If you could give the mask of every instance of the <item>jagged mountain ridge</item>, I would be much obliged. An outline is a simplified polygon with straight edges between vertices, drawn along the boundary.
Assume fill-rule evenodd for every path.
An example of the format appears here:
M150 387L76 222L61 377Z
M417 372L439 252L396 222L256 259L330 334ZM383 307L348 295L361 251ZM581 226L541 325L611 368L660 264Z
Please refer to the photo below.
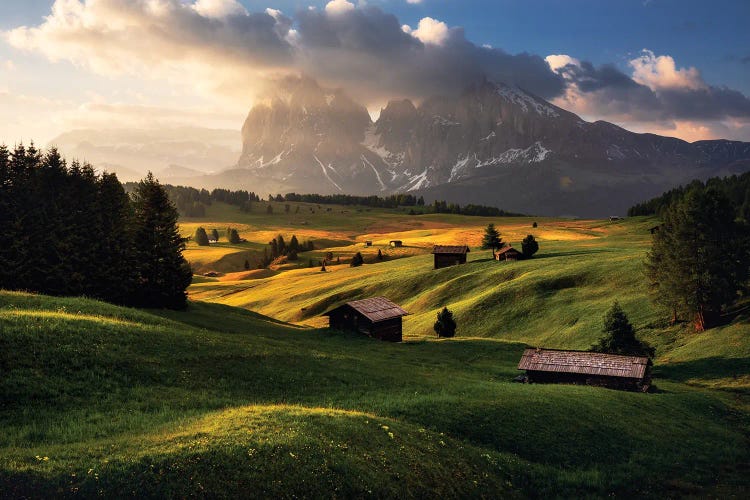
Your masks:
M750 143L731 141L700 141L692 144L681 140L649 134L636 134L605 121L589 122L517 87L486 81L455 97L433 97L416 106L409 100L392 100L373 123L365 107L348 97L344 91L324 89L312 80L304 78L287 83L277 94L252 108L242 129L243 149L237 166L256 180L256 192L268 185L282 191L365 194L411 191L462 203L481 202L512 210L551 214L601 215L621 211L645 197L691 179L742 171L750 169ZM606 196L591 196L601 190Z

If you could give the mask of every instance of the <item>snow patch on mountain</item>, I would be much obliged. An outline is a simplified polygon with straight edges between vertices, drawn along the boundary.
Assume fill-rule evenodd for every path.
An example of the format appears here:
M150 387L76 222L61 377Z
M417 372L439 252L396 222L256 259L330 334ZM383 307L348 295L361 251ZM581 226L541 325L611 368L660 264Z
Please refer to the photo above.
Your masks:
M533 108L536 113L543 116L554 117L560 117L559 113L551 106L535 98L519 88L502 85L496 85L496 92L507 101L516 104L522 109L524 113L528 112L529 108Z
M381 187L380 191L384 191L388 188L387 187L382 180L380 174L373 164L363 155L361 155L361 158L363 162L363 165L367 165L372 169L375 174L378 181Z
M332 179L328 173L326 166L324 165L316 155L313 155L314 158L320 166L325 176L339 191L343 191L339 185ZM335 173L335 169L332 168L329 163L328 168L331 168Z

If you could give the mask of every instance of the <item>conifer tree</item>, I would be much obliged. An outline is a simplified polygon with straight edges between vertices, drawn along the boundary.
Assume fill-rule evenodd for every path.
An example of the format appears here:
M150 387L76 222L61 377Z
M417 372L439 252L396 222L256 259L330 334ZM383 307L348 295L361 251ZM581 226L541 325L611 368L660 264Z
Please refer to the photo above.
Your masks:
M647 257L646 270L654 301L670 309L673 322L682 315L692 318L696 331L701 331L713 325L718 319L723 309L737 300L739 290L747 279L748 267L748 242L741 228L735 221L735 211L728 198L717 190L695 188L688 191L684 198L669 205L664 214L664 222L653 236L652 248Z
M534 236L529 234L522 241L522 253L525 258L531 258L539 249L539 243L535 240Z
M496 229L494 223L489 223L485 230L482 241L481 246L482 249L491 249L493 257L494 259L496 250L502 247L503 243L499 233Z
M437 320L433 327L438 337L454 337L456 332L457 325L452 312L445 306L437 315Z
M133 195L134 222L133 237L136 258L139 265L139 282L133 298L136 304L148 307L185 308L187 296L186 291L193 277L189 266L182 253L186 245L178 232L178 211L169 199L165 190L150 172L145 179L139 182Z
M287 247L284 240L283 236L279 234L276 239L277 246L279 255L286 255L287 251Z
M233 228L229 230L229 235L228 239L231 244L236 244L240 243L240 237L238 232L237 229Z
M296 236L297 235L292 235L292 237L290 241L289 246L290 251L292 251L296 252L300 251L300 247L299 242Z
M203 227L198 227L195 232L193 239L199 246L209 246L209 239L207 233Z
M219 241L219 234L218 230L214 228L214 229L211 230L211 239L212 239L217 242Z
M383 256L381 249L378 249L377 260L379 261L383 261L384 257Z
M357 252L352 259L350 263L350 267L356 267L361 266L364 262L363 256L362 256L360 252Z
M605 315L604 320L603 331L605 335L595 344L591 346L590 351L613 354L639 356L645 356L654 357L654 350L649 345L638 340L635 335L635 330L629 321L626 315L616 300Z

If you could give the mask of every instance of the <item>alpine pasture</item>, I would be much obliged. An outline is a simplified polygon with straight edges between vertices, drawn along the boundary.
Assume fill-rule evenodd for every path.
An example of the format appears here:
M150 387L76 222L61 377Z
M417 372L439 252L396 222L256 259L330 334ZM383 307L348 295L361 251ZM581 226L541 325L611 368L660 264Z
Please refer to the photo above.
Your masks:
M0 291L0 496L140 496L355 497L742 496L750 485L750 331L747 304L740 304L723 325L697 335L686 325L669 326L668 315L650 302L642 268L655 218L635 218L611 222L519 217L486 218L345 206L273 203L272 215L261 201L249 213L215 202L204 218L181 220L182 235L192 235L197 227L220 230L221 242L204 248L189 241L185 254L196 272L186 312L128 309L81 298L59 298ZM512 383L518 361L526 345L586 350L601 335L602 315L618 299L642 339L656 347L653 393L643 394L580 386ZM405 343L392 344L327 329L321 314L344 301L384 295L411 313L403 322ZM494 262L491 251L477 248L487 223L495 223L504 241L518 247L526 234L534 234L541 247L533 259L516 262ZM255 269L267 242L276 235L314 241L316 250L300 253L297 261L273 263L269 269ZM471 248L467 264L433 270L432 244L468 244ZM456 338L437 340L431 326L443 306L453 310L458 326ZM223 236L229 225L248 241L230 245ZM364 255L364 266L348 267L356 251ZM387 246L394 238L404 241L402 249ZM323 273L318 262L333 254Z

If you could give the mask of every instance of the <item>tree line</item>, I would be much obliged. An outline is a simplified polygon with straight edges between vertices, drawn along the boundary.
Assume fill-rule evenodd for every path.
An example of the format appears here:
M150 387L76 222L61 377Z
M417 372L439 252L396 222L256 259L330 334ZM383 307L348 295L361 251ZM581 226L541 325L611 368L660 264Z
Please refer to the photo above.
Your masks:
M178 213L167 192L150 174L134 186L129 197L114 173L97 174L91 165L74 161L68 164L54 148L42 153L32 144L28 147L18 145L11 151L5 146L0 146L0 226L4 231L4 241L0 248L0 288L56 295L86 296L131 306L181 308L186 305L186 289L191 282L192 272L182 253L184 244L177 227Z
M646 272L654 301L668 309L673 323L683 319L692 320L698 332L717 324L722 314L742 296L747 294L748 267L750 263L750 232L746 219L740 218L739 197L731 198L724 189L709 182L705 185L700 183L692 185L680 196L675 197L662 211L662 223L654 233L652 247L647 257Z
M711 189L721 193L728 198L735 210L735 216L746 221L750 220L750 171L739 176L735 175L722 178L717 177L709 179L704 183L698 180L693 181L687 185L670 190L655 198L633 206L628 211L629 216L663 215L669 207L685 197L687 193L696 190Z
M249 192L245 190L232 190L217 188L210 191L186 186L175 186L167 184L162 186L182 217L205 217L207 207L216 202L225 203L236 206L247 212L251 211L252 203L260 201L259 196L253 192ZM128 182L123 185L127 193L133 193L139 184L134 182Z

